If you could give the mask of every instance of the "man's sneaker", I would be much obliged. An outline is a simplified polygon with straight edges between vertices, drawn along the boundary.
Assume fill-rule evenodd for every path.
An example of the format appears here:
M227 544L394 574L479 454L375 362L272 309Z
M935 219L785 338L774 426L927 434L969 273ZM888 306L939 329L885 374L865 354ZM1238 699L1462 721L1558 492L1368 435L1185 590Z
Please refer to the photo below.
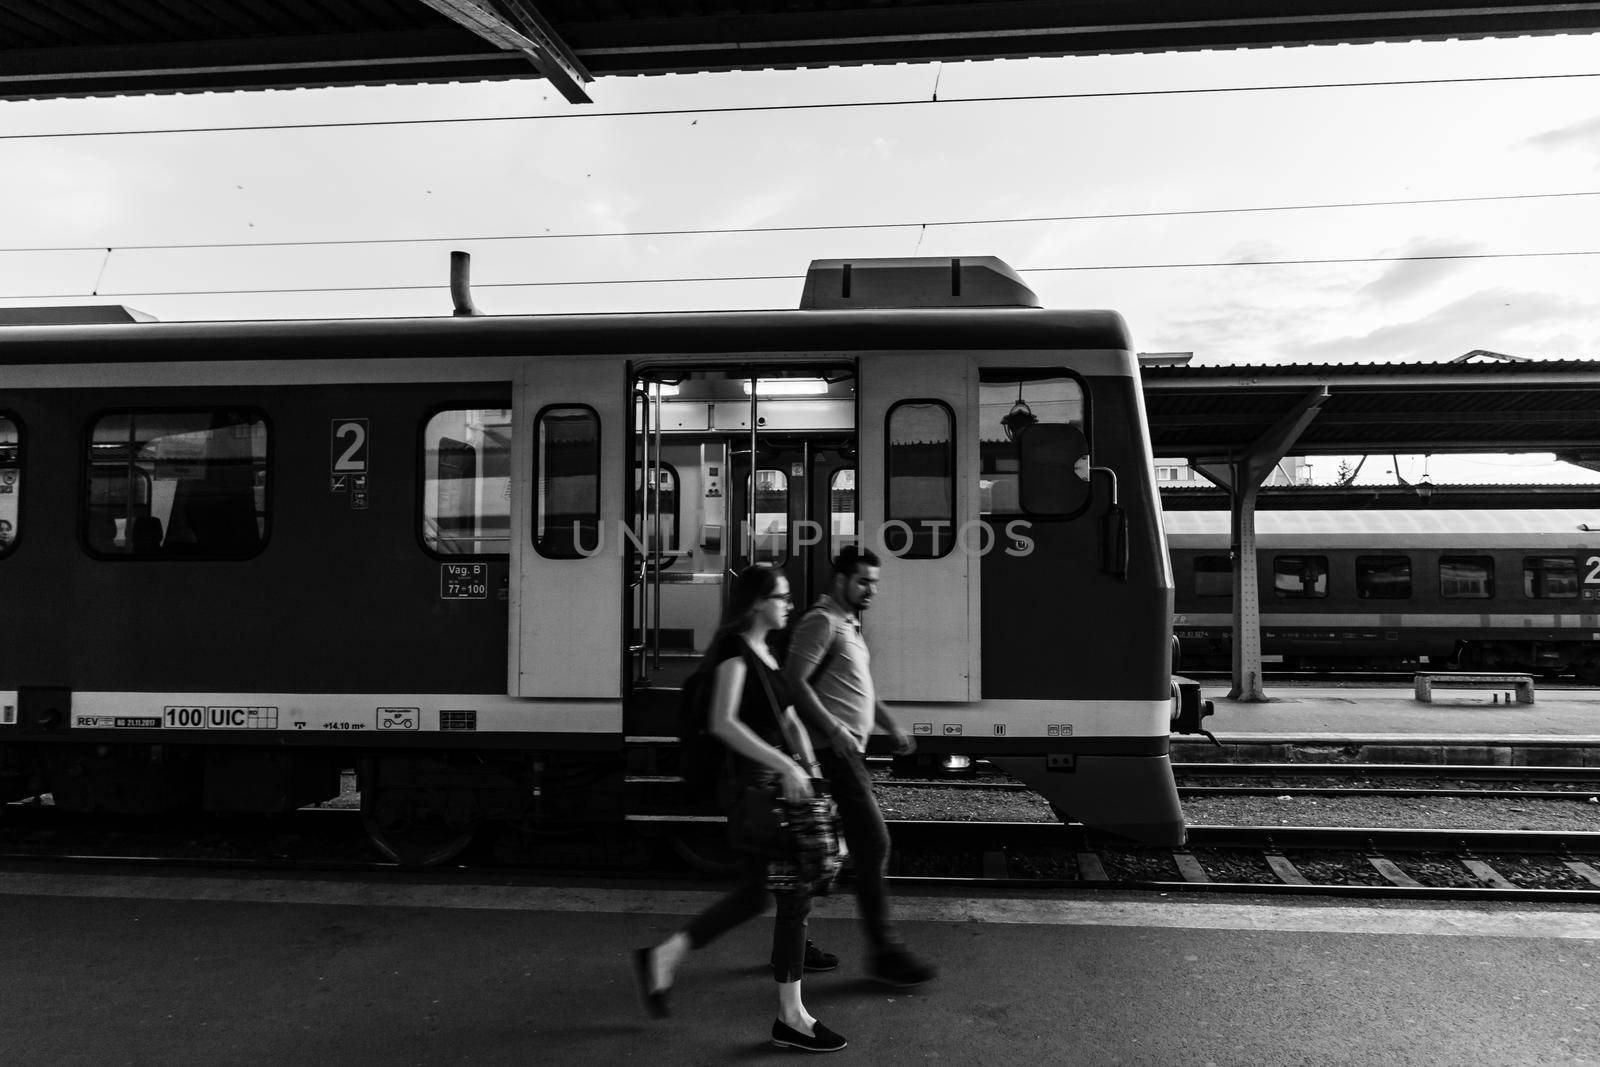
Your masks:
M882 983L900 988L910 988L924 983L938 976L938 968L931 963L919 959L901 946L881 950L873 957L869 969L869 976Z
M805 947L804 960L804 970L808 972L823 972L832 971L838 968L840 962L837 955L822 950L816 947L812 941L808 940Z

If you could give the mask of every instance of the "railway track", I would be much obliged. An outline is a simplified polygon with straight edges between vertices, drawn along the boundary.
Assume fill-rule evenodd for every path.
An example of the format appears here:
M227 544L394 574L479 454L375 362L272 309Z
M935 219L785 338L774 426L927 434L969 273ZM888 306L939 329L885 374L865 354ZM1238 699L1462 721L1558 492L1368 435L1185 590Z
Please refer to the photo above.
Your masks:
M1192 826L1184 849L1146 849L1096 837L1082 827L1040 820L1017 822L995 810L992 820L891 819L897 855L894 877L905 882L999 887L1248 891L1452 899L1467 897L1600 901L1600 832L1297 826ZM14 804L0 810L0 860L21 863L49 861L214 869L373 872L400 870L396 864L374 859L353 809L307 809L277 820L198 820L172 827L125 819L112 827L40 805ZM1184 795L1461 796L1573 801L1600 794L1600 768L1349 764L1198 764L1175 765ZM521 861L547 873L553 869L662 872L661 857L590 841L580 833L566 852L546 848ZM708 847L712 857L701 868L717 869L718 820L662 817L646 823L640 839ZM998 790L1023 793L1026 786L985 773L968 780L878 779L889 789ZM518 858L499 864L482 849L456 871L515 868ZM562 828L542 840L560 842Z
M1141 890L1414 899L1600 902L1600 832L1428 830L1369 827L1193 826L1185 846L1174 849L1143 848L1095 837L1080 826L1040 822L985 823L899 819L890 823L897 849L890 880L900 885L959 886L980 890L1080 891ZM252 855L176 855L137 847L121 850L10 844L0 848L0 863L142 870L159 869L395 875L398 865L355 855L320 857L259 851ZM477 859L431 872L429 877L517 877L514 869ZM656 864L607 873L649 878L671 873Z
M915 864L914 852L922 841L936 842L943 853L978 851L981 871L967 874L896 874L901 882L1046 888L1145 889L1415 899L1489 899L1600 902L1600 832L1429 830L1369 827L1193 826L1184 848L1160 850L1095 840L1078 828L1045 823L983 824L903 821L891 825L902 867ZM1040 856L1050 856L1057 876L1017 875L1041 870Z
M1173 766L1180 796L1295 796L1450 797L1569 800L1600 794L1600 767L1398 764L1280 764L1180 763ZM884 778L876 780L879 786L910 789L989 790L1026 793L1028 786L1007 778L981 774L973 778L939 780ZM1373 780L1386 780L1405 784L1364 784ZM1207 784L1206 779L1228 779L1228 784Z

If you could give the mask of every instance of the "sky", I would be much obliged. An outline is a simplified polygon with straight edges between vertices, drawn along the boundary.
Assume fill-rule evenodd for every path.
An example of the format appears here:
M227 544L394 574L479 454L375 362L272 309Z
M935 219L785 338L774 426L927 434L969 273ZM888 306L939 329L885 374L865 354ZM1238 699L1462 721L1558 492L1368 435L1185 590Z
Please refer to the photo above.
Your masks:
M1112 308L1124 314L1140 351L1191 351L1198 363L1438 361L1481 350L1542 359L1600 358L1600 35L602 79L590 86L595 105L569 105L542 81L0 103L0 305L122 303L163 320L449 315L449 251L471 251L476 304L490 314L792 308L813 257L997 255L1019 270L1047 307ZM1454 474L1460 459L1432 458L1432 480L1494 481L1590 479L1587 473L1537 457L1486 457ZM1408 481L1421 457L1399 457Z

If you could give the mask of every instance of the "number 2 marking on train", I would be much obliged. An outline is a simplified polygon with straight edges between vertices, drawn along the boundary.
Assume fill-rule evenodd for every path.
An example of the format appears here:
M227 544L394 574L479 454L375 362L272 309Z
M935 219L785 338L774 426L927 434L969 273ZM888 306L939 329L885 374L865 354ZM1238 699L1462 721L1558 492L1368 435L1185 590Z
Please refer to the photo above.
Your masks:
M367 466L368 419L344 419L334 421L332 432L332 471L336 473L353 472L366 472ZM341 441L346 438L350 439L348 445L340 452Z
M1585 562L1585 566L1590 568L1584 579L1585 584L1595 584L1600 583L1600 556L1591 556Z

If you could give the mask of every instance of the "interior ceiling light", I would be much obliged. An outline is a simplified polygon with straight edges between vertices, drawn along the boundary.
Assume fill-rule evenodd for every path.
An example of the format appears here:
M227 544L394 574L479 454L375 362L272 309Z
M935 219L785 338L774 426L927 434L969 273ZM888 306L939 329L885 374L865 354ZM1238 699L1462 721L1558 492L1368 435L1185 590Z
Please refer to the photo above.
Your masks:
M804 378L785 378L783 379L759 379L756 384L759 394L767 396L798 396L823 395L828 392L828 384L824 379ZM743 383L744 392L748 395L751 391L751 384L748 380Z

